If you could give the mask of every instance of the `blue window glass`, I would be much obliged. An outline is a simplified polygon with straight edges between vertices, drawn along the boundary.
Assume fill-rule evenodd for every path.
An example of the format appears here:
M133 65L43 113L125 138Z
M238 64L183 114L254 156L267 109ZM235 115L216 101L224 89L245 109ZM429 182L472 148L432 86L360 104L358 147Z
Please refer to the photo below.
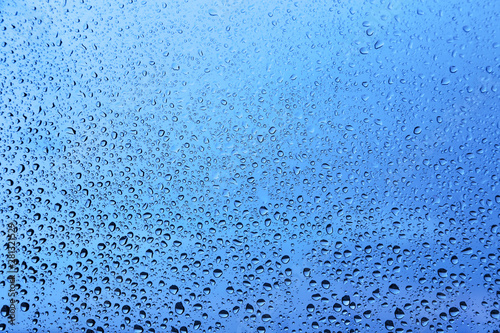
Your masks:
M0 2L0 224L0 331L45 333L276 332L499 332L500 328L500 24L500 0L408 1L275 1L175 0L169 1L105 0L16 0Z

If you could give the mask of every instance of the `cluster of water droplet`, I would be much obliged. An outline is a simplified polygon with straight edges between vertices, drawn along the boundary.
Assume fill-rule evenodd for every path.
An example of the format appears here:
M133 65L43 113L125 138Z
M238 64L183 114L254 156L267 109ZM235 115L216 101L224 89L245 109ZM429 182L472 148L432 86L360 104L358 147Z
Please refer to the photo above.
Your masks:
M499 34L492 13L483 7L485 20L465 15L471 5L450 8L437 4L373 4L273 2L207 6L204 1L164 3L146 2L75 3L67 1L24 7L6 5L1 14L2 107L0 113L1 220L18 223L18 327L35 332L321 332L418 332L424 329L437 332L498 328L500 304L499 194L498 43L479 36ZM7 298L2 291L0 329L9 331ZM7 273L5 249L0 272ZM0 290L7 290L8 282L1 281Z

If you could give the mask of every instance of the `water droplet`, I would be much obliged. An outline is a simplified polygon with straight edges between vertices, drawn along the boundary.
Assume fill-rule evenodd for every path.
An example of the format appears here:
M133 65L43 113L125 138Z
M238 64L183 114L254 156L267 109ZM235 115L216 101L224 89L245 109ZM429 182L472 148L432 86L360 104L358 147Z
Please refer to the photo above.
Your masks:
M183 302L177 302L175 305L175 312L180 315L182 315L184 313L185 309L182 303Z
M370 52L369 51L367 47L361 47L363 48L359 48L361 49L359 50L361 54L366 55Z

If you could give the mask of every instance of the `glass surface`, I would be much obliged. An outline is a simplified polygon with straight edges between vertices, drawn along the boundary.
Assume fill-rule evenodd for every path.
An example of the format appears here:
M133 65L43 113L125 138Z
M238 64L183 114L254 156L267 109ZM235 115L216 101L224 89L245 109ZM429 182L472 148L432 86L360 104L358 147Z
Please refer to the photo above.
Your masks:
M15 0L0 2L0 212L2 249L0 255L0 330L14 333L37 332L136 332L497 332L500 328L500 103L500 0L408 1L222 1L190 0L160 1Z

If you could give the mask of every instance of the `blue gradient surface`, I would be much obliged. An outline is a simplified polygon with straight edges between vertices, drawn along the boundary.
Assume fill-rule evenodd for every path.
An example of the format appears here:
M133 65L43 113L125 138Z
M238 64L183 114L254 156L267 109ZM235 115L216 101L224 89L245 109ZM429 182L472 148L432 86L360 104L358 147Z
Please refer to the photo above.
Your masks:
M0 254L0 330L13 333L188 332L499 332L500 326L500 94L500 1L235 1L55 1L0 2L0 213L2 250Z

